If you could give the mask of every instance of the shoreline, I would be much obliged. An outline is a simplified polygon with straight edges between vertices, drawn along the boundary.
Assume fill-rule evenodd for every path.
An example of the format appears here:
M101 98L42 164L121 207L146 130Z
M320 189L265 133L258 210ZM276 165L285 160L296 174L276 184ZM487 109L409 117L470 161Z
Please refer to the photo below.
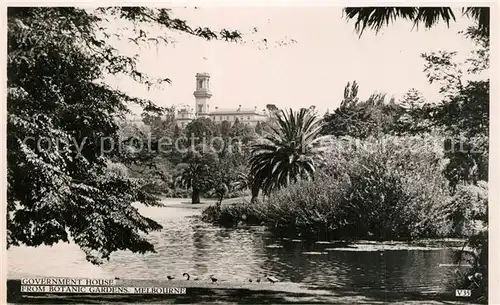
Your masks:
M219 201L215 199L205 198L201 199L200 203L192 204L190 198L184 198L166 197L160 196L159 202L164 206L160 206L157 208L161 208L170 207L175 208L198 209L203 209L214 205ZM231 198L223 199L221 205L231 205L245 201L250 201L250 197L237 197Z
M286 304L385 304L394 302L408 304L470 304L472 300L460 299L451 294L424 294L396 291L389 291L362 289L346 289L342 288L327 290L317 287L284 282L272 284L268 282L256 283L245 283L223 282L212 283L207 281L168 280L134 280L130 279L116 280L116 286L139 287L167 287L186 288L186 294L181 295L155 294L74 294L62 293L44 294L38 293L20 294L21 283L20 279L8 279L7 286L8 304L98 304L121 303L160 304L189 304L193 303L214 304Z
M452 249L456 250L460 249L463 244L466 240L465 238L439 237L434 238L423 238L410 241L398 240L376 240L364 239L352 240L352 244L370 245L370 244L382 246L382 245L397 246L401 245L404 247L396 250L413 250ZM192 204L188 198L161 197L160 202L164 205L157 208L183 208L188 209L201 210L216 204L218 200L212 199L205 199L197 204ZM310 241L296 238L277 237L285 241L313 243L318 244L326 244L339 242L343 242L346 240L332 240L326 241L318 240ZM221 204L224 205L232 205L240 203L244 201L250 201L250 196L240 197L224 199ZM337 250L355 251L357 249L337 247ZM369 249L360 249L357 251L374 251ZM265 224L257 227L261 227L266 228ZM241 227L249 227L249 225L244 225ZM388 251L392 249L384 249ZM419 245L421 248L417 249ZM465 249L469 249L467 246Z
M7 283L10 304L106 304L110 303L185 304L199 303L208 304L277 304L281 303L294 304L384 304L393 302L409 304L470 304L471 300L454 297L454 290L443 294L435 294L400 291L388 291L357 287L341 288L331 288L317 287L300 283L284 282L274 284L268 283L260 283L238 282L221 279L213 285L207 278L199 281L187 281L181 278L174 280L128 279L121 279L117 280L116 286L130 287L165 287L186 288L188 292L184 295L119 294L40 294L32 293L23 295L21 299L17 298L20 294L20 275L11 274ZM448 248L442 244L460 244L463 239L445 238L438 239L422 239L409 244L405 242L359 240L352 244L355 248L336 247L330 249L331 245L339 241L318 241L312 242L326 249L320 251L373 251L430 250ZM187 209L201 209L216 204L215 200L211 201L205 200L200 204L192 204L185 198L162 198L163 202L169 202L164 207ZM283 238L278 244L268 245L269 248L278 247L283 247L283 242L292 243L308 243L308 240L297 240L290 238ZM242 198L224 200L222 204L233 204L242 200ZM323 255L323 252L304 252L303 255ZM42 278L35 276L27 276L24 278ZM417 247L421 249L410 249Z

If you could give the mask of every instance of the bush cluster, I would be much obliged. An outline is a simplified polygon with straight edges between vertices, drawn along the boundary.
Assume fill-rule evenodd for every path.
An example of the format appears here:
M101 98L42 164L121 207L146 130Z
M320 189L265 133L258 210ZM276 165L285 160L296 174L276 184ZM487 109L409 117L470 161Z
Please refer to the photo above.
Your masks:
M487 182L483 181L480 181L476 184L464 184L458 185L455 192L446 205L443 210L443 214L447 218L450 229L450 235L458 237L467 236L471 236L485 229L484 227L487 222L488 192Z
M368 138L360 146L336 145L323 151L320 166L314 181L301 181L272 193L265 201L254 204L244 203L205 211L205 220L221 224L234 224L252 219L266 224L271 230L291 236L308 236L319 239L356 239L361 238L383 240L406 240L424 237L448 236L450 228L442 212L446 205L451 200L447 181L443 174L443 168L447 165L439 149L423 148L422 137L387 137L383 138ZM339 141L351 141L345 138Z

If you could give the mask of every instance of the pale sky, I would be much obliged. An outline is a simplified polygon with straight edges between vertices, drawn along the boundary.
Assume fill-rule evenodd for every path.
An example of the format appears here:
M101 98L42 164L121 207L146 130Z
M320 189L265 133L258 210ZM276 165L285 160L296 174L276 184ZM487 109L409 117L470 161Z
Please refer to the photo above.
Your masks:
M206 25L216 29L225 28L237 29L247 34L246 39L268 38L268 49L263 48L263 43L236 44L176 35L176 44L139 49L131 42L122 42L116 46L128 53L139 52L141 69L152 76L169 77L172 81L171 85L165 84L161 90L155 89L151 91L127 78L111 79L110 83L131 94L151 99L160 105L185 104L194 105L195 73L206 72L211 74L210 88L212 92L211 107L217 106L223 108L243 106L263 108L270 102L281 108L291 107L296 108L313 105L323 113L326 109L333 110L340 104L346 82L356 80L359 85L359 96L364 99L374 92L382 92L398 98L411 88L417 88L429 100L439 99L438 86L429 85L423 71L424 63L419 54L440 50L457 51L464 57L471 50L472 42L456 32L464 29L472 23L457 12L458 22L450 24L449 29L444 22L429 30L422 28L412 30L412 23L399 20L377 34L367 29L361 38L354 32L354 22L344 20L340 7L251 7L247 8L229 7L209 7L200 9L186 8L173 9L174 16L185 19L195 25ZM277 47L273 42L282 39L294 39L298 43ZM249 34L254 26L259 30L257 34Z

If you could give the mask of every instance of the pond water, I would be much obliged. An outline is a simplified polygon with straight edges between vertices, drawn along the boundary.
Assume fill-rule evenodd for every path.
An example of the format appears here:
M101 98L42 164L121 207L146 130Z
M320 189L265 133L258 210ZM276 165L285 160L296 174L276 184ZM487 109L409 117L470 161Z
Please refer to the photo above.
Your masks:
M8 278L32 276L109 277L119 277L123 279L165 279L169 274L180 278L184 271L207 280L212 273L222 281L234 282L241 281L248 282L249 278L255 279L266 274L275 276L284 281L318 286L325 289L375 289L424 293L452 292L455 273L451 249L431 249L417 248L413 250L395 250L375 251L365 244L361 249L334 249L327 243L306 244L302 241L278 239L272 237L264 229L259 227L228 229L218 228L199 220L200 210L174 207L161 208L141 208L142 213L160 222L165 228L161 231L152 233L150 238L156 246L157 253L143 255L126 252L118 252L113 254L110 261L101 266L95 266L86 262L84 254L73 244L58 244L52 247L45 246L36 248L16 247L8 250Z

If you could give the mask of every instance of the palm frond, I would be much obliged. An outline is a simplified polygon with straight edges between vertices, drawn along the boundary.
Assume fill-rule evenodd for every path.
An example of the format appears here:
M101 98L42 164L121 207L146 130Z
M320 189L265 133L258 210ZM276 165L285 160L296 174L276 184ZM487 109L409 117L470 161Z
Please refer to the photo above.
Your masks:
M415 28L422 22L426 28L430 28L437 24L441 19L449 26L450 21L456 21L455 15L450 7L441 7L425 8L419 7L417 10L417 14L413 20Z
M422 24L427 28L435 26L438 22L443 21L449 26L451 21L456 21L456 18L451 7L348 7L343 10L344 15L346 19L355 21L355 31L361 36L366 28L379 32L383 27L392 23L398 19L402 19L412 21L415 28ZM475 20L482 31L489 36L490 12L489 7L469 7L462 10L463 15Z
M464 8L462 11L464 15L475 20L476 20L478 27L479 31L485 36L489 36L490 22L490 8L488 7L467 7L469 8Z
M309 179L313 176L315 169L314 164L314 159L309 156L313 153L314 144L322 128L322 122L308 109L303 108L296 112L291 109L279 113L276 118L276 126L271 129L271 133L260 139L260 141L254 144L251 149L252 155L249 162L250 168L250 172L253 177L252 184L259 187L267 194L273 190L287 185L300 179Z
M398 18L408 19L413 20L417 13L417 8L391 7L352 7L350 8L344 8L345 18L349 20L355 20L355 30L359 33L360 37L366 28L370 28L376 32L380 31L382 27L388 25L393 22Z

